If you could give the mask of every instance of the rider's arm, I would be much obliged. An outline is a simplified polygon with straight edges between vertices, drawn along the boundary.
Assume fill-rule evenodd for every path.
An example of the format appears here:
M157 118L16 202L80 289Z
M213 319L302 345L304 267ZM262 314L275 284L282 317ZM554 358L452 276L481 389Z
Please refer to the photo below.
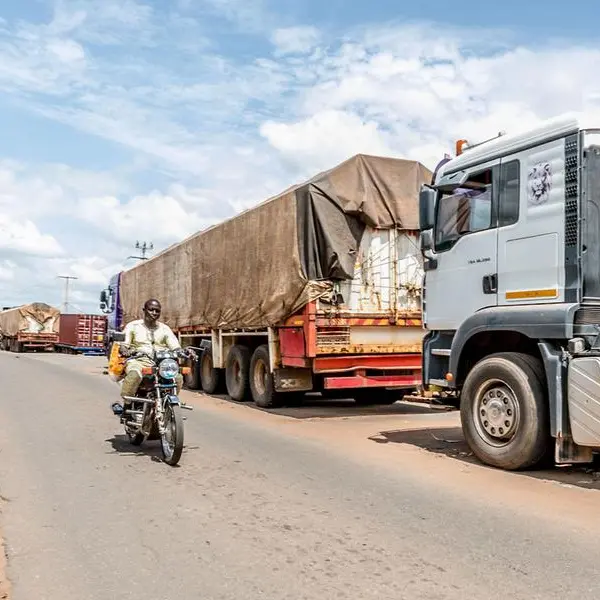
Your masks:
M124 340L121 344L125 346L129 346L132 344L133 340L133 328L131 323L127 324L124 330Z
M169 327L165 325L165 342L168 348L172 351L177 350L181 348L181 346L177 337Z
M126 356L131 353L132 349L132 344L134 340L133 327L131 323L126 325L124 332L124 340L120 344L120 352L122 356Z

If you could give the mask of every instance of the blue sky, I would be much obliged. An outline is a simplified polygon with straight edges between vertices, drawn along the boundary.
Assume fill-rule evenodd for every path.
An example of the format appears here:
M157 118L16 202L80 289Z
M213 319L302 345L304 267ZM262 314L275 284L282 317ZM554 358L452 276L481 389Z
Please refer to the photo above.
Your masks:
M60 303L59 273L76 275L75 298L82 310L94 309L99 289L113 271L122 267L136 239L146 239L161 248L249 206L358 152L408 157L432 167L457 137L483 138L571 110L598 111L600 104L598 9L592 1L581 1L571 16L568 3L507 1L485 5L469 0L453 4L436 0L407 3L373 0L368 3L250 0L0 0L0 281L0 300L3 305L36 300Z

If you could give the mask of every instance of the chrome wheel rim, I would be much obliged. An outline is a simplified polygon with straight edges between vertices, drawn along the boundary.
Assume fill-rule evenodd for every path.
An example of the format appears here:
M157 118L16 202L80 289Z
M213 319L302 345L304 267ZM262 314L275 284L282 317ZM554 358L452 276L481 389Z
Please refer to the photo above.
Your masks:
M488 444L498 448L506 446L512 441L518 430L521 418L519 404L514 391L504 382L496 380L487 382L477 390L476 400L473 405L473 420L478 434Z

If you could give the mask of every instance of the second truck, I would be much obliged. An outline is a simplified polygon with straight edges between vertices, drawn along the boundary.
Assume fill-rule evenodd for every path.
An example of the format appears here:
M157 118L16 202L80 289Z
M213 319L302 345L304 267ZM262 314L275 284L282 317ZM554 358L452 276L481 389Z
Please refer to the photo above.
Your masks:
M114 276L101 296L101 307L108 316L108 344L115 340L126 323L141 316L142 303L155 296L163 304L163 318L185 345L199 350L198 366L187 380L188 386L212 394L226 391L234 401L253 400L258 406L268 408L296 400L306 392L316 391L328 396L352 397L361 404L393 403L402 391L417 389L421 381L421 350L423 334L421 315L422 258L418 246L418 201L421 185L431 181L432 173L416 161L359 155L263 203L175 245L156 256Z

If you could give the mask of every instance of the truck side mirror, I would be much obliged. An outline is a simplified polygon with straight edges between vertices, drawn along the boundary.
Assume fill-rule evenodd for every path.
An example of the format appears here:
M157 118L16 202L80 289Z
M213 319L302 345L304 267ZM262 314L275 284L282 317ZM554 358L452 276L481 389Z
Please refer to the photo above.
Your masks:
M419 222L420 230L425 231L434 228L436 192L433 188L427 186L423 186L420 192L419 199Z
M106 290L102 290L100 294L100 304L106 306L108 303L108 299Z
M433 232L431 228L420 232L420 248L422 253L432 250L434 246L433 239Z
M434 251L434 237L433 230L431 228L420 232L420 250L425 260L423 265L425 271L429 271L437 269L438 263L436 255Z

